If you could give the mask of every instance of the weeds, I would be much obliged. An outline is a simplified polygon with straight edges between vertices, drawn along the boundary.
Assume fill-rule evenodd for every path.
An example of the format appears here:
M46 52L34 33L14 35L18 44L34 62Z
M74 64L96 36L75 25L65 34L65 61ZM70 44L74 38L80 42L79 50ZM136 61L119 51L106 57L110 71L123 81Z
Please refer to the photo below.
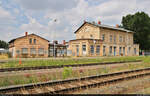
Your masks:
M64 67L62 74L63 78L64 79L65 79L71 76L72 74L72 68L70 67Z
M128 61L141 60L144 58L142 57L113 57L111 58L98 58L82 59L74 59L60 60L62 59L58 60L54 59L55 60L51 59L47 60L42 59L44 60L27 60L29 59L25 60L22 60L20 65L19 63L20 62L16 60L10 61L9 61L6 63L0 64L0 68L7 68L22 67L28 67L43 66L52 66L57 65L57 66L73 64L83 64L94 63L109 62L113 62ZM145 60L145 62L148 62L148 60Z

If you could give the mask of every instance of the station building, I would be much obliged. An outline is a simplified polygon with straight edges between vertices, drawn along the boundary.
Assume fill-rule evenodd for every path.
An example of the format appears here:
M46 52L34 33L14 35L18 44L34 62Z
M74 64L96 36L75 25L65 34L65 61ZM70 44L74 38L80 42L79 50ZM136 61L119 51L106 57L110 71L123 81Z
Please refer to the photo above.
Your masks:
M76 39L72 40L71 39L68 43L68 51L69 49L72 53L72 56L138 56L139 54L139 44L134 44L133 41L133 36L134 32L129 30L127 30L123 28L119 28L119 25L114 26L116 27L101 24L101 23L99 20L98 23L92 22L93 23L84 21L84 23L74 32L76 36Z
M29 34L28 36L28 32L25 32L25 36L23 36L13 39L9 42L9 52L11 52L12 56L12 57L19 58L35 58L33 57L37 58L46 57L51 57L56 56L54 57L61 56L66 56L67 52L66 54L66 48L65 41L63 41L63 44L58 44L57 40L52 43L50 43L50 41L35 34Z

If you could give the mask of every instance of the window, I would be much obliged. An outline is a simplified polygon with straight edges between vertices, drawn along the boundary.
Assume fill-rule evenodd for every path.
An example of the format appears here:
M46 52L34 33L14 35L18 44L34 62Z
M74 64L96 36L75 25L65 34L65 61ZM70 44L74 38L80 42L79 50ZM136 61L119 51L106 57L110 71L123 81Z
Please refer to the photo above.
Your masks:
M105 34L102 35L102 39L104 42L105 38Z
M76 51L78 57L79 54L79 45L76 45Z
M121 55L122 51L122 47L120 47L119 50L119 55Z
M96 48L96 54L100 54L100 45L97 45Z
M31 48L30 50L30 54L36 54L36 49L35 48Z
M116 35L114 35L114 43L116 43Z
M120 36L119 39L120 42L122 42L122 36Z
M29 39L29 44L32 44L32 38Z
M134 48L134 53L136 56L136 48Z
M16 53L18 56L20 54L20 50L17 50Z
M22 54L28 54L28 48L22 48Z
M103 56L105 56L106 55L105 50L106 46L103 46Z
M129 46L128 51L128 55L130 52L131 48Z
M39 48L38 50L38 54L41 55L45 54L44 53L44 48Z
M34 39L34 44L36 44L36 39Z
M125 47L123 47L123 55L125 55Z
M94 54L94 46L92 45L90 46L91 54Z
M110 42L112 42L112 35L110 35Z
M123 42L125 42L125 35L123 38Z
M85 51L86 51L86 45L82 45L82 50Z
M110 56L112 53L112 46L110 46L109 51Z

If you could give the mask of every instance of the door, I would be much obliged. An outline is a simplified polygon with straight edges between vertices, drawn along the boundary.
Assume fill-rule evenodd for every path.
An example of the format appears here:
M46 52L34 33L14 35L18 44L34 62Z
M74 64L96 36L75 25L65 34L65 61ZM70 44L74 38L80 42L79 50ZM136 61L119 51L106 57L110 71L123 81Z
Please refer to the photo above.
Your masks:
M78 57L79 55L79 45L76 45L76 51Z
M82 45L82 52L83 56L86 56L86 45Z
M114 56L116 56L116 47L114 47Z

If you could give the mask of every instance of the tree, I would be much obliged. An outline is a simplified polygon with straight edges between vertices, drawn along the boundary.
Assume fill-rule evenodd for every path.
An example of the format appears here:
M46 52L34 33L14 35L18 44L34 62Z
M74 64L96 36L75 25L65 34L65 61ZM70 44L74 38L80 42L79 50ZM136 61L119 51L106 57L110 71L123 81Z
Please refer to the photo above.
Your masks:
M2 40L0 40L0 48L8 49L8 43Z
M150 17L148 16L149 15L143 12L138 12L133 15L129 14L128 15L123 17L122 20L122 27L126 29L131 30L135 32L134 35L134 43L136 43L140 44L140 49L145 50L149 50L150 48Z

